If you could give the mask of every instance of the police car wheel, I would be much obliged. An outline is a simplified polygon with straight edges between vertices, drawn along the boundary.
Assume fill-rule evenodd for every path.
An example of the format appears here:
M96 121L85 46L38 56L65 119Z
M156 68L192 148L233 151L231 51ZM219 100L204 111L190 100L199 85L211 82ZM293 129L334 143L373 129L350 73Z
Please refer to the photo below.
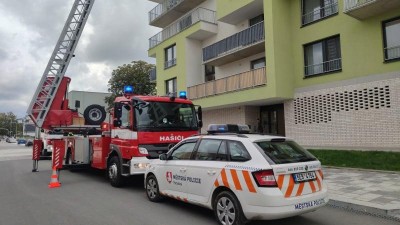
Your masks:
M240 203L236 197L232 192L226 191L222 191L224 192L219 193L215 199L213 206L214 213L220 225L242 225L247 223L247 221L243 213Z
M146 194L149 200L153 202L158 202L162 200L163 199L161 195L160 194L157 180L155 176L153 175L149 175L146 179Z

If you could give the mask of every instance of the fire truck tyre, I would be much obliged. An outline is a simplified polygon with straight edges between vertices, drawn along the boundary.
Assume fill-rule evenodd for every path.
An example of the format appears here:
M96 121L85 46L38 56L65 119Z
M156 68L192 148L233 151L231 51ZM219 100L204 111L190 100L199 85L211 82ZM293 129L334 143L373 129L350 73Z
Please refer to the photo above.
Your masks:
M153 202L159 202L164 199L163 198L160 194L157 180L155 176L151 174L146 179L146 194L149 200Z
M103 106L98 105L96 104L92 104L87 107L84 112L84 117L87 124L92 125L99 125L105 120L106 116L106 112Z
M237 198L232 192L228 191L222 191L222 192L218 194L213 203L213 207L214 213L220 225L243 225L247 223L248 222L243 213L240 203Z
M118 157L117 156L113 156L115 157L112 157L108 166L108 177L110 181L110 184L114 187L122 187L124 183L124 180L121 174L121 165Z

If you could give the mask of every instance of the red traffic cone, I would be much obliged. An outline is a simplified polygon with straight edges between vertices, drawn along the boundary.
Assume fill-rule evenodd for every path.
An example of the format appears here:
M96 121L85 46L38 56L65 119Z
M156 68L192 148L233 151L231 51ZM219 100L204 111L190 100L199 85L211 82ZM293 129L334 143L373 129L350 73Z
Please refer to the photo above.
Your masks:
M60 184L58 180L58 176L57 172L56 167L53 167L52 175L51 176L51 180L48 186L50 188L56 188L61 187L61 182Z

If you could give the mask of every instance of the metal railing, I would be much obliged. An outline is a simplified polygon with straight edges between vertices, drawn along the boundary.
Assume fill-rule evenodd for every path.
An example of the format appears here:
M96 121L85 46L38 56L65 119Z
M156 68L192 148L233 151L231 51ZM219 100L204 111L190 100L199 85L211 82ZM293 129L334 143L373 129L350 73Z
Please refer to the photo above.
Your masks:
M345 13L347 11L353 10L351 9L362 7L364 5L366 5L372 2L377 1L375 0L345 0L344 3L344 9Z
M156 68L154 68L149 71L149 76L150 82L152 82L156 81L157 76L156 75Z
M256 69L238 74L215 80L200 84L194 86L188 87L188 95L189 99L197 99L226 93L231 92L239 91L244 89L253 88L257 86L266 85L266 71L265 67Z
M172 59L164 62L164 69L166 69L176 65L177 61L177 59L175 58Z
M165 1L159 4L155 7L149 12L149 19L150 23L173 8L177 5L184 1L185 0L165 0Z
M185 15L175 22L171 24L161 31L149 39L149 47L150 49L156 46L167 39L181 32L187 28L200 21L208 22L209 23L216 24L216 12L208 9L202 8L198 8L194 10Z
M326 73L339 70L342 68L341 63L341 58L339 58L332 60L323 62L318 64L310 65L305 66L305 76L309 76L319 74Z
M384 49L385 53L385 60L398 59L400 59L400 46L396 46L392 47L389 47Z
M336 13L338 13L338 3L336 0L334 3L326 5L325 7L315 10L311 12L306 13L302 15L302 25L306 25L307 24L324 18Z
M231 36L224 39L204 48L203 49L203 63L211 59L224 55L229 54L233 50L238 50L250 45L261 42L265 40L264 26L264 22L260 22L250 27Z

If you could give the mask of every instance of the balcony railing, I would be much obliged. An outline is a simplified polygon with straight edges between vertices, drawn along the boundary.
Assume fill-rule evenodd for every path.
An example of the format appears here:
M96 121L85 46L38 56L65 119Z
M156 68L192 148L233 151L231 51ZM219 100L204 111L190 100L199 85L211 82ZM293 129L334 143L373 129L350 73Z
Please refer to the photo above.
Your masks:
M393 47L389 47L384 49L385 53L385 60L400 59L400 46L395 46Z
M246 29L231 36L209 46L203 48L203 62L228 54L233 50L238 50L250 45L261 42L265 40L264 27L264 22L260 22Z
M302 25L306 25L307 24L324 18L334 14L337 13L338 13L338 3L336 0L334 3L326 5L326 6L317 10L315 10L311 12L305 13L307 14L302 15Z
M216 15L215 11L203 8L198 8L193 11L187 14L175 22L168 26L160 32L155 35L149 39L149 47L150 49L156 46L167 39L181 32L187 28L200 21L208 22L209 23L216 24Z
M261 68L234 75L219 79L200 84L194 86L188 87L188 95L189 99L196 99L232 92L239 91L245 89L252 88L266 84L266 75L265 71L266 71L265 67Z
M341 69L341 58L323 62L318 64L310 65L305 66L305 76L311 76L313 75L326 73L336 71Z
M176 65L177 61L177 59L175 58L172 59L164 62L164 69L166 69Z
M156 80L156 68L154 68L149 71L149 76L150 82L155 82Z
M345 0L344 3L344 9L345 13L347 11L353 10L353 9L361 7L368 4L372 2L374 2L377 0Z
M149 19L150 23L152 22L160 16L173 8L177 5L184 1L185 0L167 0L159 4L155 7L149 12Z

